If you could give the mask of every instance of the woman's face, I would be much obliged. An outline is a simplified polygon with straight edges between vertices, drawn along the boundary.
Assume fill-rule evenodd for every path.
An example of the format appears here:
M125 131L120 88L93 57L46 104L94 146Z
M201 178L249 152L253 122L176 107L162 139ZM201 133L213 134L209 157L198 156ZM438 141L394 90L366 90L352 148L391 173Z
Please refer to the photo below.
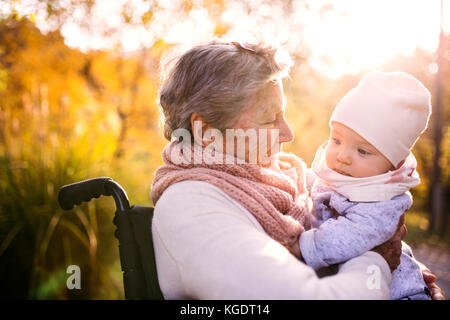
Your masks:
M233 127L233 131L237 136L241 136L247 142L244 144L235 143L234 155L242 159L245 157L246 162L255 163L264 166L270 165L270 161L276 154L282 150L282 143L293 141L294 133L285 118L285 108L286 100L284 96L281 80L276 82L270 82L251 99L251 106L245 111L241 115Z

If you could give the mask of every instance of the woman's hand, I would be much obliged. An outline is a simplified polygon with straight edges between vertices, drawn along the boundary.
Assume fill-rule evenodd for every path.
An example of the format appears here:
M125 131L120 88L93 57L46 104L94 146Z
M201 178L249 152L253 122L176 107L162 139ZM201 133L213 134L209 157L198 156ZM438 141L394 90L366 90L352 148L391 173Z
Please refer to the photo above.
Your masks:
M432 300L445 300L444 294L440 287L435 283L436 279L436 277L425 265L420 262L418 262L418 264L421 270L424 280L431 292L431 296Z
M385 259L389 266L392 273L399 265L400 263L400 258L402 251L402 238L406 237L407 231L406 227L404 224L404 215L402 215L399 220L397 230L393 237L384 243L371 250L378 253Z

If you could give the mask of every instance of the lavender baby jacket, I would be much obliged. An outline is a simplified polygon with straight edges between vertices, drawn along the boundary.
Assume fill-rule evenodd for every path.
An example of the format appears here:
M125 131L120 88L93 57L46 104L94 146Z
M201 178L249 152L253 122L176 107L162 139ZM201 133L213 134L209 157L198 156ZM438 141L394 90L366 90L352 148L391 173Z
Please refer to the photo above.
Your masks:
M299 241L302 255L306 263L316 270L346 261L360 255L385 242L393 236L397 228L400 217L412 206L412 197L409 192L396 196L390 200L374 202L352 202L323 183L317 183L312 187L311 194L314 205L315 213L312 224L313 228L302 233ZM409 247L403 242L401 261L400 266L394 271L391 289L391 299L429 299L426 286L418 266Z

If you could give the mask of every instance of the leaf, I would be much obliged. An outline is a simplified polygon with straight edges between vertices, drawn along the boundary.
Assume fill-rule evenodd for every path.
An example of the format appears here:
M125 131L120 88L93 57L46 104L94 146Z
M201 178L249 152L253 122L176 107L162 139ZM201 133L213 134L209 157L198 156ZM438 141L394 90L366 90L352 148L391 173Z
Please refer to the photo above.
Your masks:
M58 213L54 215L53 214L50 220L46 231L40 247L40 257L43 264L44 264L46 254L50 240L60 219L62 214Z
M81 231L79 227L74 224L73 222L63 219L64 220L61 220L59 224L63 227L70 231L88 250L89 248L89 241L86 235Z
M22 228L22 226L21 224L17 224L11 229L3 241L0 246L0 257L1 257L13 240L18 233Z
M30 13L29 16L30 20L34 23L36 23L36 18L34 13Z

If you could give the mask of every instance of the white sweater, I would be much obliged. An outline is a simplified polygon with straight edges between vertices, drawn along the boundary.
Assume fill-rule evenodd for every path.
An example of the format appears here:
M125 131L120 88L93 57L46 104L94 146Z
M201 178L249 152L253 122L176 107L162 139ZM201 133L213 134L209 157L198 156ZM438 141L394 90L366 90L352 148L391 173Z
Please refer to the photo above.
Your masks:
M391 275L388 265L381 255L370 251L341 265L336 275L318 278L314 270L291 255L287 249L267 235L259 223L243 206L216 187L206 182L194 181L184 181L174 184L166 189L156 205L152 228L159 283L165 299L389 299L389 289L391 281ZM378 275L379 281L372 282Z

